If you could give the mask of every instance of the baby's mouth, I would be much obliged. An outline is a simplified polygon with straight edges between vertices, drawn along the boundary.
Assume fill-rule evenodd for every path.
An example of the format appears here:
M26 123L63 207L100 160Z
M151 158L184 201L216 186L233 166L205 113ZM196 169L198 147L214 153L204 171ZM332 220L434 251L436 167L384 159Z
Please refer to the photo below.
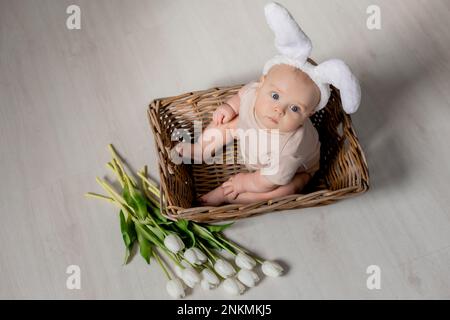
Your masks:
M276 119L269 116L266 117L270 120L268 121L270 121L276 124L278 124L278 121Z

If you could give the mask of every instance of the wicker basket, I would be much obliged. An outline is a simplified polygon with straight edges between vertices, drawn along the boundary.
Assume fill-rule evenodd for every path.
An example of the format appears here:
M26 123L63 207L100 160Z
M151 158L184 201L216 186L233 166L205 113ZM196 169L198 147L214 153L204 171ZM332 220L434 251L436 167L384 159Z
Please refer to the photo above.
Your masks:
M217 222L242 218L273 211L324 205L365 192L369 187L369 175L366 160L352 125L351 118L343 111L338 90L333 87L330 99L326 107L313 115L311 119L319 134L321 143L321 153L320 168L301 193L249 204L231 204L215 207L201 207L196 204L195 199L220 185L231 176L239 172L248 172L242 163L236 141L230 146L223 148L223 156L228 157L232 151L233 164L192 164L175 165L169 158L170 151L177 141L171 141L172 134L176 128L184 128L195 141L193 120L202 120L205 127L211 121L212 113L219 105L238 92L242 85L229 87L220 87L202 91L190 92L178 96L156 99L150 105L148 111L149 122L155 138L159 162L162 213L173 219L181 218L201 222Z

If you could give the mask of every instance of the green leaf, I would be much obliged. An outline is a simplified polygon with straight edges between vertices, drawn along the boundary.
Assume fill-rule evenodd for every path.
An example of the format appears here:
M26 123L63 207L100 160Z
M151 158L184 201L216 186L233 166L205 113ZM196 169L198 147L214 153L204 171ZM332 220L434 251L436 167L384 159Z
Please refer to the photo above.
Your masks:
M125 248L125 254L123 264L124 265L128 264L131 256L131 253L136 242L135 240L130 246Z
M215 241L208 240L205 239L207 243L209 248L211 248L220 250L223 249L214 242Z
M130 207L132 207L140 219L144 220L147 216L148 215L147 206L147 202L146 200L139 191L134 188L131 184L126 183L123 188L122 195L125 200Z
M171 221L161 214L161 209L160 211L159 205L155 205L149 198L149 197L145 195L145 192L142 197L146 203L146 204L148 208L147 210L148 214L152 215L152 217L154 217L158 224L165 223L171 223Z
M161 225L165 225L169 226L173 224L175 222L171 221L166 221L168 222L158 222L158 225L163 226Z
M134 208L134 201L131 196L128 184L125 184L122 191L122 195L124 199L130 206Z
M123 239L124 242L126 247L130 247L136 239L136 234L132 220L130 218L126 219L122 210L121 209L119 214L120 218L120 226Z
M226 229L230 227L230 226L234 224L234 222L231 223L218 225L206 225L205 227L211 232L221 232Z
M126 183L124 186L122 193L123 197L129 206L131 206L137 214L140 219L144 220L148 215L146 198L137 190L130 184Z
M125 253L123 265L124 265L128 264L131 253L131 249L130 251L129 247L126 247L125 249Z
M179 228L183 230L187 230L189 223L189 221L184 219L179 219L181 220L177 220L175 223Z
M166 217L161 214L161 211L159 207L153 206L150 205L151 208L157 220L164 223L170 222L171 223Z
M144 225L140 223L136 222L135 225L137 233L142 235L145 238L154 244L162 247L164 246L163 242L150 230Z
M127 248L130 246L131 242L131 238L128 232L128 225L125 218L122 210L121 209L119 214L120 218L120 226L123 240Z
M136 238L136 233L133 222L130 218L126 219L122 210L121 209L119 214L120 220L120 225L122 236L126 249L124 261L124 264L127 264L130 256L131 250L135 242Z
M188 247L190 247L195 246L196 242L196 239L194 234L189 228L189 221L184 219L180 219L182 220L177 220L175 223L176 226L183 231L185 235L187 235L191 242Z
M148 240L138 231L137 234L140 249L140 253L141 255L148 264L150 264L150 258L152 254L152 245L150 241Z
M195 224L192 224L194 232L201 237L206 240L210 240L212 241L216 240L213 234L206 228L194 223Z
M146 227L150 229L161 241L164 241L165 236L162 231L158 228L150 225L146 225Z
M139 218L144 219L148 216L147 205L147 204L144 197L137 191L132 191L132 198L133 198L136 205L136 210L139 217Z

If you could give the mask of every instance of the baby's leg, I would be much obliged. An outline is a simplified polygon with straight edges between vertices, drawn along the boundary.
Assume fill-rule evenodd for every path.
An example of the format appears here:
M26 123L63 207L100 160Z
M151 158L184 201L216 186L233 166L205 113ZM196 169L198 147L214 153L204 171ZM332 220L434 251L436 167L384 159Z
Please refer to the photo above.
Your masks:
M259 193L253 192L246 192L239 194L236 199L232 199L224 195L224 189L220 186L199 198L200 201L203 206L217 206L225 202L243 204L247 204L259 201L268 200L288 195L299 193L309 181L311 177L308 173L297 173L289 184L282 186L278 187L272 191Z
M212 155L217 153L222 147L232 141L234 137L234 132L231 130L236 128L238 116L228 123L217 125L212 122L203 130L196 143L193 144L189 143L180 143L175 146L175 150L184 158L192 159L202 161L209 159Z
M203 206L218 206L227 201L227 200L224 194L224 188L221 187L223 186L219 186L217 187L206 194L202 196L198 199L200 204Z
M297 173L294 177L291 182L286 185L280 186L273 190L268 192L254 193L256 192L245 192L240 194L234 199L227 199L227 202L232 203L236 203L247 204L259 201L274 199L275 198L290 195L299 193L309 181L311 177L308 173Z

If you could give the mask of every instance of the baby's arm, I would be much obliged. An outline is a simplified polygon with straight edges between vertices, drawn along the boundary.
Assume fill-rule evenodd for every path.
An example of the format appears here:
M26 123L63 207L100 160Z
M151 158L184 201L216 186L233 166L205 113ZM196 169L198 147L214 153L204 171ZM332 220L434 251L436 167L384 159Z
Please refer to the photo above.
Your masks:
M239 93L234 95L225 102L227 104L232 108L236 115L240 114L239 113L240 105L240 97Z
M241 101L241 97L245 90L247 90L250 84L247 84L240 89L237 94L236 94L231 97L223 104L216 109L213 114L213 122L217 125L223 124L228 122L235 118L239 114Z
M226 102L218 107L214 112L212 117L212 121L215 125L219 126L219 125L228 123L229 122L237 116L237 114L235 111L228 102Z

